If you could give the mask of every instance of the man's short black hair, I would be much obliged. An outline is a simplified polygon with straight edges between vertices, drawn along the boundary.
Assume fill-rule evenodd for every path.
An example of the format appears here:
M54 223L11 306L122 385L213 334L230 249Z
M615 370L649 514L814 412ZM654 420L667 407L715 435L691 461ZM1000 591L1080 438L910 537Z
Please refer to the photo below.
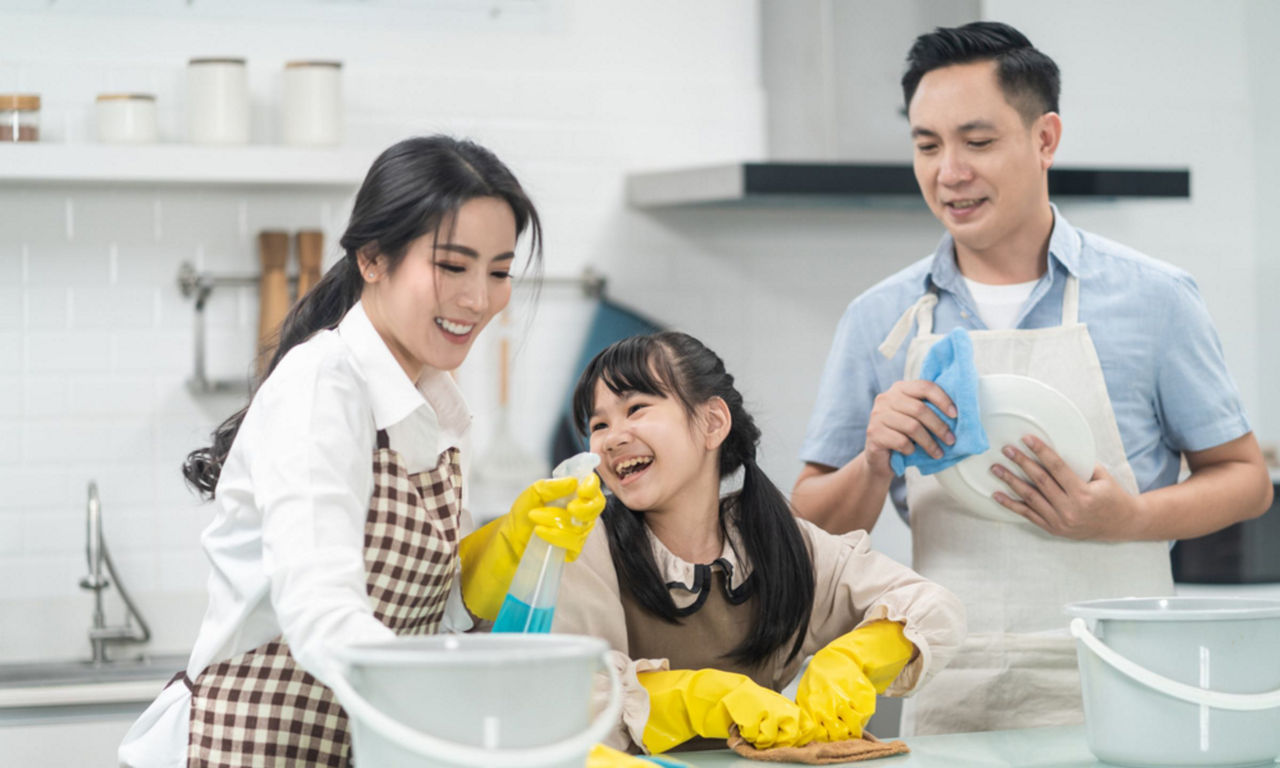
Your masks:
M1017 110L1028 125L1046 112L1057 112L1060 87L1059 69L1053 60L1033 46L1026 36L1011 26L999 22L979 21L952 28L938 28L917 38L907 56L908 68L902 79L905 106L908 110L920 81L928 72L948 66L989 60L996 62L999 82L1007 102Z

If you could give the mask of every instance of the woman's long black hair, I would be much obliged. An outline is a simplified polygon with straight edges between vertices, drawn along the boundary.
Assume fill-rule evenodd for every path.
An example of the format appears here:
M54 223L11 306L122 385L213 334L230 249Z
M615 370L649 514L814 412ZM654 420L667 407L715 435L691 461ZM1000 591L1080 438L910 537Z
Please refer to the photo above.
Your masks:
M724 531L726 514L732 509L746 559L752 568L750 579L756 598L756 616L749 636L726 656L749 665L762 662L794 637L788 660L799 652L810 620L815 587L812 562L787 500L756 463L757 445L761 434L719 356L688 334L669 331L620 340L597 355L588 365L576 385L572 410L578 431L586 435L598 381L618 395L633 392L677 399L691 418L698 406L718 396L729 406L732 428L719 449L719 477L724 478L743 468L744 475L741 493L720 502L720 526ZM611 554L622 588L627 589L644 609L670 622L679 623L679 612L658 569L644 530L643 515L624 506L615 495L603 511Z
M384 258L387 274L395 272L411 243L421 236L452 226L451 218L466 202L479 197L497 197L507 202L514 214L518 236L530 229L533 274L541 272L542 231L537 211L513 174L492 152L472 142L438 135L406 139L388 148L373 163L356 196L348 225L339 242L345 254L291 309L281 325L278 343L261 380L265 380L289 351L319 330L336 328L349 309L359 300L364 286L358 256ZM189 453L182 470L188 484L206 498L213 498L224 462L247 411L247 405L220 424L212 434L212 444Z

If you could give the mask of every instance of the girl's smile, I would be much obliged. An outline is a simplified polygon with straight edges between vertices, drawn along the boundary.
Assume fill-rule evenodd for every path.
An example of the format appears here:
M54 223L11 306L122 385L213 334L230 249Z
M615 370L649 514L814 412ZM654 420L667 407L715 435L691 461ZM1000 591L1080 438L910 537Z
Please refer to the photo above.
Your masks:
M603 458L599 471L604 482L627 507L635 511L656 512L672 509L702 495L691 489L716 485L716 451L706 447L706 439L698 424L675 398L637 392L614 393L602 380L596 384L593 414L588 425L591 450Z
M615 461L612 466L613 472L619 479L619 484L626 487L636 482L645 475L654 462L654 458L650 456L630 456Z

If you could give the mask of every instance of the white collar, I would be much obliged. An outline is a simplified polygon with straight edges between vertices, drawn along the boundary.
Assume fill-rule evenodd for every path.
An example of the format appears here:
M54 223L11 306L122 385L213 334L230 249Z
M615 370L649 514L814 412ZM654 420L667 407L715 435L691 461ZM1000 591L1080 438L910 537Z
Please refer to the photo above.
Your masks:
M376 429L384 429L409 417L414 411L425 406L435 416L438 426L453 434L463 434L473 417L458 387L447 371L425 367L416 384L411 381L367 316L361 302L357 301L340 323L337 331L349 348L368 386Z
M679 607L684 602L691 602L706 586L698 575L699 568L718 565L725 571L726 585L729 590L738 590L751 574L751 567L743 553L743 545L734 520L734 509L726 513L726 535L720 555L710 564L690 563L671 552L658 538L647 525L644 526L659 574L665 584L674 592L671 596ZM682 600L681 591L689 594L689 601Z

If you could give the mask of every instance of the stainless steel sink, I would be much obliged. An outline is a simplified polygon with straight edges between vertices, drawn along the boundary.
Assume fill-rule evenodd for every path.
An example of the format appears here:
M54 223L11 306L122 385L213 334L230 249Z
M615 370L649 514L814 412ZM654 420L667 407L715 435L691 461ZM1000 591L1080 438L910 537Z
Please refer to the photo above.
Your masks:
M142 680L166 680L187 666L188 656L175 654L157 654L117 660L96 664L89 661L71 660L0 664L0 688L21 688L43 686L96 684Z

